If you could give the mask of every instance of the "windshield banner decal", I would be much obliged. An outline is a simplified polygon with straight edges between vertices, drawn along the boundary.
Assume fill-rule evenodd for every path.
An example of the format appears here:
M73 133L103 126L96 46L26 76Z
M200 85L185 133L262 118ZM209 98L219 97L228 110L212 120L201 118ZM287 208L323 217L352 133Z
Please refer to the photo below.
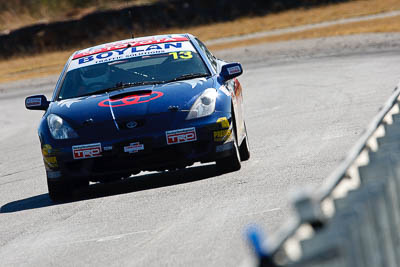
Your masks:
M86 49L81 51L74 55L73 59L75 59L95 54L114 50L124 48L138 46L163 43L172 42L177 42L188 41L188 38L181 36L167 37L160 38L150 37L152 38L147 37L131 39L110 43L104 44Z
M167 53L184 51L188 51L195 52L195 50L191 43L187 41L183 42L172 42L166 43L145 45L126 48L95 54L84 57L78 58L72 61L68 70L69 71L79 68L102 63L111 62L117 60L121 60L136 57Z

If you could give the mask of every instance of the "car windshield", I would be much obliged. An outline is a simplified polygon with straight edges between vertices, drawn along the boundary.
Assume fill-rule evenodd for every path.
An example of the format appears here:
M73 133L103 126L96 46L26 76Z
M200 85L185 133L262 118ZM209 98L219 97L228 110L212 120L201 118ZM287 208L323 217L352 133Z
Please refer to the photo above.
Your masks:
M211 74L205 64L189 41L178 43L169 43L157 45L151 45L126 48L97 54L75 59L71 63L64 79L58 95L58 100L72 98L82 96L102 93L127 87L150 84L156 84L207 76Z

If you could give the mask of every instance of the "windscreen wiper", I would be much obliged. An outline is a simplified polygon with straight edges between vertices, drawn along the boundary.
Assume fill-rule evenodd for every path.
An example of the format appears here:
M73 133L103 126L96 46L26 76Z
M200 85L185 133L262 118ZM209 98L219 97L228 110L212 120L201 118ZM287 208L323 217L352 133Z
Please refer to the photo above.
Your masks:
M150 85L162 83L163 82L155 81L140 81L142 82L126 83L120 82L116 83L116 85L112 87L103 89L96 91L83 94L78 97L98 94L107 93L125 88L143 85Z
M107 89L103 89L96 91L87 93L79 95L78 97L88 96L92 95L101 94L112 91L112 90L109 89L111 88L105 88Z
M177 77L173 79L166 81L163 82L165 83L169 83L171 82L184 80L196 78L205 77L207 77L211 75L208 73L188 73L190 74L185 74Z
M163 82L157 81L142 81L138 82L130 83L126 83L120 82L116 83L115 87L109 88L112 89L119 89L124 88L137 86L144 85L152 85L161 83Z

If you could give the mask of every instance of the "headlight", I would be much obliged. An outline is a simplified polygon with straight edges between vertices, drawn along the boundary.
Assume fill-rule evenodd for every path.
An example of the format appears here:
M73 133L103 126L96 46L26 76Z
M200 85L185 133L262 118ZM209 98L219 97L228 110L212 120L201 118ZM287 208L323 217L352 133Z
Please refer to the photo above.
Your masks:
M186 119L187 120L207 116L213 113L215 109L216 100L217 96L217 90L213 88L209 88L204 91L197 99L192 106Z
M62 139L77 138L78 136L76 132L70 127L66 121L65 121L60 117L54 114L50 114L47 118L47 120L50 132L54 139Z

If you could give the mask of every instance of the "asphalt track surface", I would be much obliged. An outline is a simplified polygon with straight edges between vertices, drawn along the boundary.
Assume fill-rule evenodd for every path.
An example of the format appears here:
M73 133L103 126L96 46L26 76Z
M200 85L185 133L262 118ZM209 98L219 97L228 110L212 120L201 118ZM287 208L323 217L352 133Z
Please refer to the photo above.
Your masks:
M0 85L0 266L241 266L250 253L243 236L244 228L251 223L259 224L270 235L292 214L288 194L293 191L320 185L343 157L398 83L400 66L400 46L388 44L394 38L387 36L378 42L368 40L326 39L257 46L219 52L217 56L243 61L245 73L240 79L244 89L246 120L252 152L251 159L243 164L240 171L217 176L214 165L197 165L182 171L167 173L143 173L121 182L91 185L89 189L75 192L72 201L54 204L48 197L43 164L36 130L42 112L24 110L24 99L26 95L44 92L49 96L56 77Z

